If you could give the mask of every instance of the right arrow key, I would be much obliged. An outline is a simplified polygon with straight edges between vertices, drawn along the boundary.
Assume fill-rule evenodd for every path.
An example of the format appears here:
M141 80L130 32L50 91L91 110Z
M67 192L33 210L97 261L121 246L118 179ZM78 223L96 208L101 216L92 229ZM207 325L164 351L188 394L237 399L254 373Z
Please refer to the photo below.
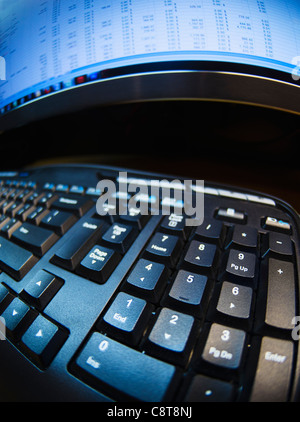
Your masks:
M220 295L217 306L217 310L222 313L234 317L239 318L246 319L250 317L250 311L252 299L252 290L250 287L239 285L225 281L223 283Z

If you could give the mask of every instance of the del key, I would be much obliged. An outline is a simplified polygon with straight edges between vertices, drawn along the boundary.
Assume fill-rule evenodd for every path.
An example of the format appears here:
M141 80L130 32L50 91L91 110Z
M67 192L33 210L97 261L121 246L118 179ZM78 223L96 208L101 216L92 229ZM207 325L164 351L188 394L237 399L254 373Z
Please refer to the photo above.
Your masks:
M72 271L84 256L88 250L96 236L98 235L102 228L103 223L99 220L94 218L86 218L80 225L76 227L76 236L69 237L58 250L54 256L52 260L53 263L63 267Z

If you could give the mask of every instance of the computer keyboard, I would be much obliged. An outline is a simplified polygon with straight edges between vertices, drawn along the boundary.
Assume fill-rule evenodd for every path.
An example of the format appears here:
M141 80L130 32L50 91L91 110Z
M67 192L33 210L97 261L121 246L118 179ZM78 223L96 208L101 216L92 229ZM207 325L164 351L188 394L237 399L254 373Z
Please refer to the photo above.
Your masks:
M192 222L178 196L186 187L180 177L166 195L168 176L100 166L66 165L44 167L0 174L0 311L1 318L0 365L0 401L137 401L144 402L299 401L299 215L281 200L254 192L211 184L190 184L191 192L203 195L203 214L198 222ZM145 187L155 184L158 195L140 193L136 207L129 206L134 193L121 190L120 185L124 186L124 171L129 183ZM98 181L108 180L116 189L111 196L99 188ZM170 213L164 213L160 204L168 204ZM99 201L105 194L108 201ZM126 212L117 212L122 207Z

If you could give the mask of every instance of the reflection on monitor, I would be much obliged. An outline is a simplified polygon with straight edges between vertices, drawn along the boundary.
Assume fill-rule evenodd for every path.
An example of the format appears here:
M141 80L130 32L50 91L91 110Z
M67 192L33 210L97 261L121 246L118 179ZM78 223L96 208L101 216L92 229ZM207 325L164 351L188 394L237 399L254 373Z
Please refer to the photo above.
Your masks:
M85 0L0 0L0 55L3 63L0 84L0 128L12 125L12 120L4 118L18 110L23 110L15 115L14 124L23 123L31 119L70 109L94 105L164 98L216 99L251 103L278 108L300 113L299 95L300 35L300 4L298 0ZM233 76L238 76L235 83L238 89L234 89ZM38 103L29 113L24 110ZM267 91L262 93L253 93L253 89ZM269 98L269 90L274 90L273 98Z

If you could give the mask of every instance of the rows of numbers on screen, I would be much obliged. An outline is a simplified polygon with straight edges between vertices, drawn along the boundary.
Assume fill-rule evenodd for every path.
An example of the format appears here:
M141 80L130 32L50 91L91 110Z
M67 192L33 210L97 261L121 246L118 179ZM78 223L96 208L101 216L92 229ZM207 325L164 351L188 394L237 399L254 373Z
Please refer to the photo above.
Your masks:
M130 64L139 63L141 55L148 55L151 62L152 53L166 54L166 59L170 60L180 58L182 53L204 54L214 52L228 54L250 55L279 60L288 63L295 54L295 29L281 25L290 14L286 0L282 0L280 8L278 0L95 0L10 0L10 7L2 8L0 18L0 55L6 59L7 64L8 80L14 82L6 84L4 88L17 92L22 89L59 76L88 65L98 64L104 68L107 61L131 59Z

